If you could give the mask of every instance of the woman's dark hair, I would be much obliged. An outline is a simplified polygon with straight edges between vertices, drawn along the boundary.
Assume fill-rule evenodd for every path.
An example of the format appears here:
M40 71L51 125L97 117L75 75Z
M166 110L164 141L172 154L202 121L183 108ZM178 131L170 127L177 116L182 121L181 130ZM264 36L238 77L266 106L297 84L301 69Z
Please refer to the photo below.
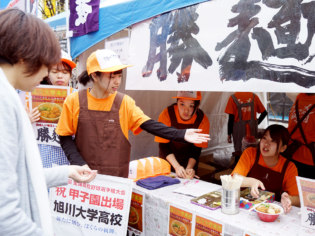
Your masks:
M269 131L270 136L273 141L277 143L277 148L279 147L280 141L282 141L282 145L287 145L289 141L289 134L288 130L284 126L276 124L273 124L266 128L263 134L263 136Z
M38 72L43 64L49 68L53 65L59 63L61 54L59 43L52 29L42 20L30 14L25 13L17 9L11 8L0 11L0 56L0 64L7 63L13 65L22 61L22 62L26 64L26 69L25 73L29 76Z
M79 83L80 83L85 86L86 86L86 85L89 81L93 81L92 77L89 75L88 75L87 71L83 71L78 77L78 79ZM101 72L97 72L95 73L99 73Z
M86 86L86 85L89 81L93 81L93 79L91 75L88 75L87 71L83 71L78 77L78 79L79 83L80 83L85 86ZM122 74L122 70L117 70L119 71L110 72L115 75L118 74ZM98 72L94 72L98 77L101 76L102 72L96 71Z
M40 83L40 84L45 85L51 85L51 83L48 77L49 76L45 76L41 82Z

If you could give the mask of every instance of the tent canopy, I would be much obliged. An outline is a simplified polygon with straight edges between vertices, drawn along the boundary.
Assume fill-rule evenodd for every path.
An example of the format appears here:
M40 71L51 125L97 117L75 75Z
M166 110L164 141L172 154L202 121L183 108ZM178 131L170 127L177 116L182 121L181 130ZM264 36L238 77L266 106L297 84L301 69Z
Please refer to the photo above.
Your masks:
M86 35L71 38L70 41L71 55L74 59L89 48L108 37L136 23L168 11L184 7L206 1L206 0L153 0L148 1L140 0L101 0L99 14L99 31L94 32Z

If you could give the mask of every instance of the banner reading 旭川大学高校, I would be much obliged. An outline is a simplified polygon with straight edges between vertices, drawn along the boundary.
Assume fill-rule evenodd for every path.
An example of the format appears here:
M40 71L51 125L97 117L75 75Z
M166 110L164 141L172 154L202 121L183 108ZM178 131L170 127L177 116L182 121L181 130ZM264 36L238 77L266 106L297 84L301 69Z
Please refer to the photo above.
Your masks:
M69 184L66 186L55 187L50 189L50 203L52 214L55 235L62 236L79 235L90 236L88 235L99 236L110 235L115 236L126 235L128 224L130 206L132 189L132 180L124 178L102 175L98 175L91 183L77 183L69 179Z

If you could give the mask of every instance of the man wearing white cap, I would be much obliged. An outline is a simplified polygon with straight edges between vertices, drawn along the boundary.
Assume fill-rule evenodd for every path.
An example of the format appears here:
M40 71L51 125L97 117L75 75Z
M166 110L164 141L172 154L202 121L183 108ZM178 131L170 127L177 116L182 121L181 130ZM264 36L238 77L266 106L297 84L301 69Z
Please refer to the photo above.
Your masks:
M106 49L94 51L87 60L87 72L80 75L79 81L83 84L92 81L94 86L86 90L82 90L72 94L66 99L56 132L60 137L61 144L71 164L87 165L92 169L96 169L101 174L105 174L114 176L127 177L130 158L130 144L128 140L128 131L131 130L135 134L141 133L142 129L155 135L174 140L185 142L201 143L209 141L209 135L199 133L197 129L179 130L164 125L151 119L136 105L134 100L130 97L117 91L121 83L122 75L122 70L130 66L122 64L116 54L113 51ZM75 140L72 140L72 135L75 135Z

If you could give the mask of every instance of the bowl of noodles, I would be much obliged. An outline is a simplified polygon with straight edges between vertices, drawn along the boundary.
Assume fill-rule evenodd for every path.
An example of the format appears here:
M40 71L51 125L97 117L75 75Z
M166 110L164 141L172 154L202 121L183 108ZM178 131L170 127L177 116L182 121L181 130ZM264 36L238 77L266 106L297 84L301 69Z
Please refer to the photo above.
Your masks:
M176 236L186 236L188 232L188 230L185 224L179 221L175 220L173 220L171 225L172 231Z
M278 205L271 203L261 203L257 205L254 208L257 213L257 214L260 219L261 220L265 222L272 222L276 220L279 216L281 213L282 215L284 211L282 207Z
M40 118L47 121L54 122L58 121L59 118L61 114L62 108L59 104L53 103L41 103L38 107L38 109L40 113Z
M129 224L137 224L139 220L139 216L137 210L132 206L130 207L129 220Z

